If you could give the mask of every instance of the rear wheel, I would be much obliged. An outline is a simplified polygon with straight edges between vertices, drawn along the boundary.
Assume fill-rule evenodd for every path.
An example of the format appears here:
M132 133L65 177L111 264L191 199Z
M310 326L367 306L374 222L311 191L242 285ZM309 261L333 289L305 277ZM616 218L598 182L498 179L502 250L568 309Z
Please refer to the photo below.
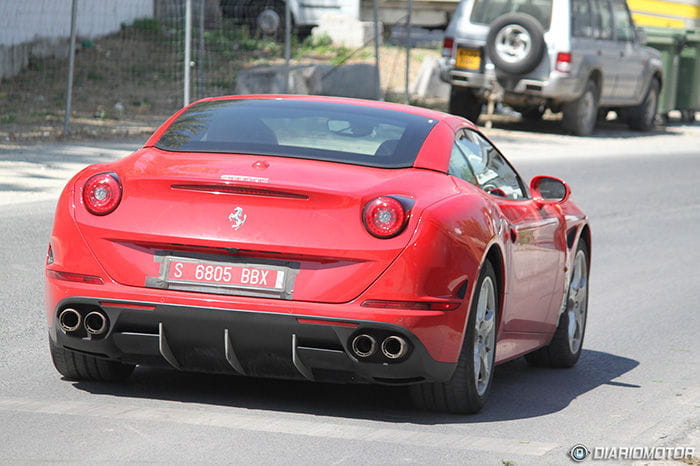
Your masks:
M452 85L449 102L449 113L463 117L475 123L477 122L483 106L483 101L475 92L472 88L453 86Z
M579 98L571 102L567 102L562 106L563 116L562 124L567 131L579 136L587 136L593 133L598 115L598 89L595 82L589 80L587 83L583 93Z
M560 317L557 329L549 345L525 356L527 362L532 365L565 368L574 366L580 357L587 318L588 290L588 248L586 242L582 241L578 245L571 275L567 296L566 306Z
M651 131L655 126L655 122L658 105L658 100L660 89L660 85L658 81L654 79L651 83L648 91L643 102L639 106L626 109L624 112L628 126L633 130L644 131Z
M457 413L477 413L483 406L490 390L494 369L498 301L497 280L493 266L487 261L483 267L476 285L474 297L470 310L465 337L456 368L450 380L443 383L424 383L412 387L412 397L417 407L430 410Z
M129 377L134 370L135 366L98 358L84 354L71 351L58 346L49 338L50 351L54 365L58 372L68 379L77 380L106 381L120 381Z

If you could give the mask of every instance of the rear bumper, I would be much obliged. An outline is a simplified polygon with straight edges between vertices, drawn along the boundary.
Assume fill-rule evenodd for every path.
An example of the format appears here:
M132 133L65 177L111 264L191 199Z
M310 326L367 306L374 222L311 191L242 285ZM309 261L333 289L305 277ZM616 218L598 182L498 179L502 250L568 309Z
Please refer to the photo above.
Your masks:
M149 365L170 365L181 370L217 373L236 373L248 376L313 380L326 382L402 384L448 380L457 363L435 361L416 335L405 327L387 322L337 317L196 306L147 301L130 301L85 297L66 297L49 311L50 336L58 345L67 349L126 363ZM90 336L81 329L74 332L65 332L57 324L56 316L67 307L76 308L82 315L98 309L108 317L108 328L102 336ZM382 340L391 335L400 336L408 342L406 355L392 361L383 355L380 347ZM358 334L369 334L377 339L377 349L373 357L359 358L352 352L351 342Z
M504 86L505 96L504 100L508 103L515 102L519 103L531 100L549 100L559 102L564 102L574 100L584 91L581 80L574 76L556 71L551 72L548 78L544 80L536 79L529 79L525 77L507 80L509 85L499 83L495 71L488 69L484 72L473 72L456 69L449 59L442 58L439 63L441 80L455 86L469 87L486 91L492 91L499 86Z

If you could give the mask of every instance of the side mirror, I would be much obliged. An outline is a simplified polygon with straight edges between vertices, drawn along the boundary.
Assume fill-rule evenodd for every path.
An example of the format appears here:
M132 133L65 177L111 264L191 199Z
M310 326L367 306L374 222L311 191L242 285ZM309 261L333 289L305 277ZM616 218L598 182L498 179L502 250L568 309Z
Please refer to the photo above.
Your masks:
M534 200L543 204L559 204L565 202L570 197L571 191L568 185L561 179L549 176L535 176L530 183L530 192Z

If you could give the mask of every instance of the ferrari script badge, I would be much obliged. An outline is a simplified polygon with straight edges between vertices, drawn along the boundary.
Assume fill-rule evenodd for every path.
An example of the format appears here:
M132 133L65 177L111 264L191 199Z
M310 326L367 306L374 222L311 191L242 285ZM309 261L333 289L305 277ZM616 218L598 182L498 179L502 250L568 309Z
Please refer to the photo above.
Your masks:
M247 218L247 215L243 213L243 209L240 207L236 207L232 213L228 216L228 220L232 222L232 228L238 230L245 222Z

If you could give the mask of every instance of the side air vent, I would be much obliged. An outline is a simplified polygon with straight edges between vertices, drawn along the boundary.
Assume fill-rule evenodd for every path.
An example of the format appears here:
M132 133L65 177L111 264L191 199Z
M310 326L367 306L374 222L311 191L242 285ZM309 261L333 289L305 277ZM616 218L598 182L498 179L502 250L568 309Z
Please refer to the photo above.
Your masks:
M307 195L291 192L266 189L256 188L245 186L228 185L218 184L176 184L171 185L172 189L196 191L218 194L234 194L255 196L272 197L295 199L309 199Z

